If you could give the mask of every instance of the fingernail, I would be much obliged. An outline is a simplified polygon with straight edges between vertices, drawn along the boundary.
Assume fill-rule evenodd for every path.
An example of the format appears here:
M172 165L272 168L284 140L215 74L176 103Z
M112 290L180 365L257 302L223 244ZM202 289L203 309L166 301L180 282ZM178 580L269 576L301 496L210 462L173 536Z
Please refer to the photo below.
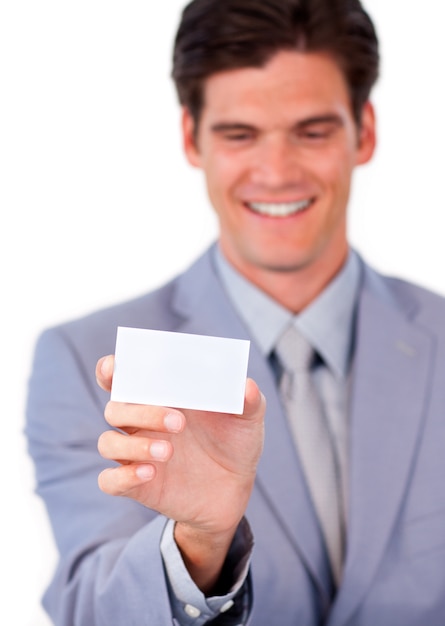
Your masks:
M139 465L136 469L136 474L140 479L144 481L153 479L154 471L154 467L148 464L142 464L144 465Z
M153 459L159 460L163 460L167 457L168 453L168 446L166 442L160 441L156 441L151 444L150 449L150 453Z
M172 432L179 432L182 427L182 418L179 414L173 413L168 413L164 419L164 424L166 429Z

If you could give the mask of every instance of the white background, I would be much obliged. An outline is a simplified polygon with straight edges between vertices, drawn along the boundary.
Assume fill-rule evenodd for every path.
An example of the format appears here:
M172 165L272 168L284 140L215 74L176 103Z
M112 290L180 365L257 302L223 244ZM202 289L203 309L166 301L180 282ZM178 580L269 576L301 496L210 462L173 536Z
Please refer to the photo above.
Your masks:
M55 552L42 504L33 494L34 480L22 433L27 381L35 338L42 328L146 291L185 267L215 237L216 225L205 196L200 173L188 168L180 150L178 107L169 77L171 45L183 1L102 0L0 0L0 170L1 364L0 378L2 417L0 552L0 622L21 626L49 626L38 602L55 563ZM443 30L445 10L437 0L368 0L367 6L379 29L383 59L382 76L374 97L379 120L380 145L374 163L358 171L351 204L350 240L380 270L410 278L445 294L444 191L445 98L443 61L445 57Z

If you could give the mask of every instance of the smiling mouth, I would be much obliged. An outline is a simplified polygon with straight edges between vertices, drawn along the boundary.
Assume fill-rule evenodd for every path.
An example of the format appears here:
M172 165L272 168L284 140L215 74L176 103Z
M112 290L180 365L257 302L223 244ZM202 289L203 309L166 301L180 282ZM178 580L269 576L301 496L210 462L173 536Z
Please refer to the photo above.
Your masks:
M309 208L313 203L315 199L307 199L299 202L279 203L249 202L245 203L249 209L258 214L271 217L288 217L299 213Z

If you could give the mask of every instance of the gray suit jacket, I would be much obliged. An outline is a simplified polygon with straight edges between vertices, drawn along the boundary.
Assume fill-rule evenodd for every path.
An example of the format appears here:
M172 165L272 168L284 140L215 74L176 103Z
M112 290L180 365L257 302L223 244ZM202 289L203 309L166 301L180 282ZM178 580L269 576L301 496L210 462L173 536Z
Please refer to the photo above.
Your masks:
M445 626L445 300L400 280L383 278L363 264L363 282L359 304L351 408L350 506L347 555L343 582L334 601L326 553L271 370L254 343L251 348L250 373L267 397L266 442L247 516L256 538L251 570L254 596L251 624L257 626ZM43 602L57 626L163 626L173 623L159 546L165 519L133 501L103 495L97 487L97 475L107 464L96 451L97 436L106 428L102 412L109 397L97 387L93 376L98 357L114 352L117 325L121 325L241 338L251 338L225 295L214 271L210 253L206 253L185 273L154 293L50 330L39 338L29 389L26 432L36 468L37 490L46 503L60 554L60 563Z

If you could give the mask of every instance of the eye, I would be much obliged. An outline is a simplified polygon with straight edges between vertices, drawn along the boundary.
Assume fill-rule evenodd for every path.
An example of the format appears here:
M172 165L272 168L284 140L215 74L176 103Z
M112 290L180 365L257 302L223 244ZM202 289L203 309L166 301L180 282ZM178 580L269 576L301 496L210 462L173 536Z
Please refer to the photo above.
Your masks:
M242 147L246 144L248 144L254 140L257 136L258 132L256 128L248 124L235 122L236 123L228 122L223 122L214 124L211 129L214 135L219 142L229 147Z
M318 123L305 126L297 130L297 138L303 141L317 143L326 141L330 139L334 134L338 128L338 124L328 123Z
M226 141L233 142L242 142L250 140L253 138L253 133L248 131L233 131L229 132L225 132L223 136Z
M307 139L322 139L328 136L327 132L311 130L307 130L309 131L302 131L301 136Z

